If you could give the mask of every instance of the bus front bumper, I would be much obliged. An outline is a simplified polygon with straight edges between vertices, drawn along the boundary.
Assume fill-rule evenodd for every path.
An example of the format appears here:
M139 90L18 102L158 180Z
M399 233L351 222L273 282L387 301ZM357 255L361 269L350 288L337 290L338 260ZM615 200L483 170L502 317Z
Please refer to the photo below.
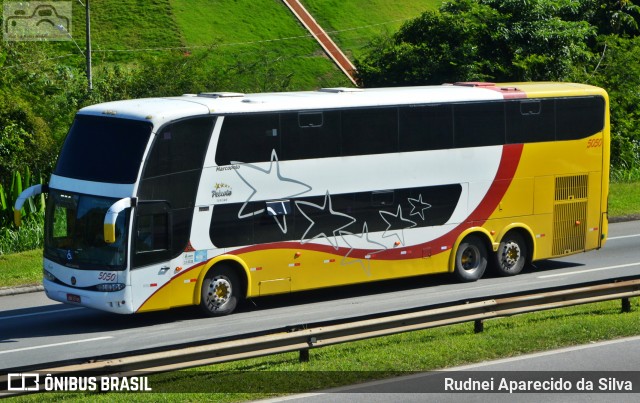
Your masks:
M130 314L135 312L131 303L130 287L125 287L123 290L114 292L105 292L91 291L68 287L43 278L43 284L45 292L48 298L67 304L87 307L104 311L122 314Z

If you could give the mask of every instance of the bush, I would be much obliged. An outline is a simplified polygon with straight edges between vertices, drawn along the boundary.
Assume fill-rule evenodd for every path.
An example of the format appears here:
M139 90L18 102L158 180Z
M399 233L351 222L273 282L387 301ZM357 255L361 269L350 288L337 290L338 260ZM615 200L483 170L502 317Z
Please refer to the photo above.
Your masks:
M30 216L23 221L21 227L17 228L4 227L0 228L0 255L25 251L42 248L44 241L44 213L38 213Z

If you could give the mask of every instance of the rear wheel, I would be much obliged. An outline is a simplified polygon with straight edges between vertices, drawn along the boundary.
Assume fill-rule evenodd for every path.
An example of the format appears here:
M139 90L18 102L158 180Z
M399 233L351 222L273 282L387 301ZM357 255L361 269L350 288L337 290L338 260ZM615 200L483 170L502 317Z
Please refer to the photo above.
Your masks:
M475 281L481 278L486 269L487 263L487 249L485 243L476 235L470 235L461 242L456 252L455 259L455 275L461 280L467 282Z
M227 267L220 267L218 268L212 268L206 275L202 284L200 308L209 316L223 316L232 313L235 309L239 301L242 297L241 292L241 282L237 272Z
M495 266L498 273L503 276L512 276L520 273L523 269L526 263L528 255L528 250L527 245L523 237L520 233L512 231L506 234L502 240L495 255Z

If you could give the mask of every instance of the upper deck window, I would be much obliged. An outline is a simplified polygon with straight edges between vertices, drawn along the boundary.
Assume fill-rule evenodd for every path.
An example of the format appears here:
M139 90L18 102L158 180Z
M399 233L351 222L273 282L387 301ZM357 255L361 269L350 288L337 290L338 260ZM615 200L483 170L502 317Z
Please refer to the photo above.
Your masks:
M136 181L143 155L151 134L152 126L149 122L109 117L77 115L62 147L54 173L60 176L83 180L109 183L130 184Z

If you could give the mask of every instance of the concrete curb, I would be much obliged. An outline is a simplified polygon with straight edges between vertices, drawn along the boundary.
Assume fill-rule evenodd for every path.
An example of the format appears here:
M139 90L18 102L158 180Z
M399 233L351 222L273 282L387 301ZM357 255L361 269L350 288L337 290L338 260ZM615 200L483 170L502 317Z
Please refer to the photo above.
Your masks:
M44 291L43 285L34 285L32 286L23 286L7 288L0 288L0 297L5 296L9 296L21 294L28 293Z

